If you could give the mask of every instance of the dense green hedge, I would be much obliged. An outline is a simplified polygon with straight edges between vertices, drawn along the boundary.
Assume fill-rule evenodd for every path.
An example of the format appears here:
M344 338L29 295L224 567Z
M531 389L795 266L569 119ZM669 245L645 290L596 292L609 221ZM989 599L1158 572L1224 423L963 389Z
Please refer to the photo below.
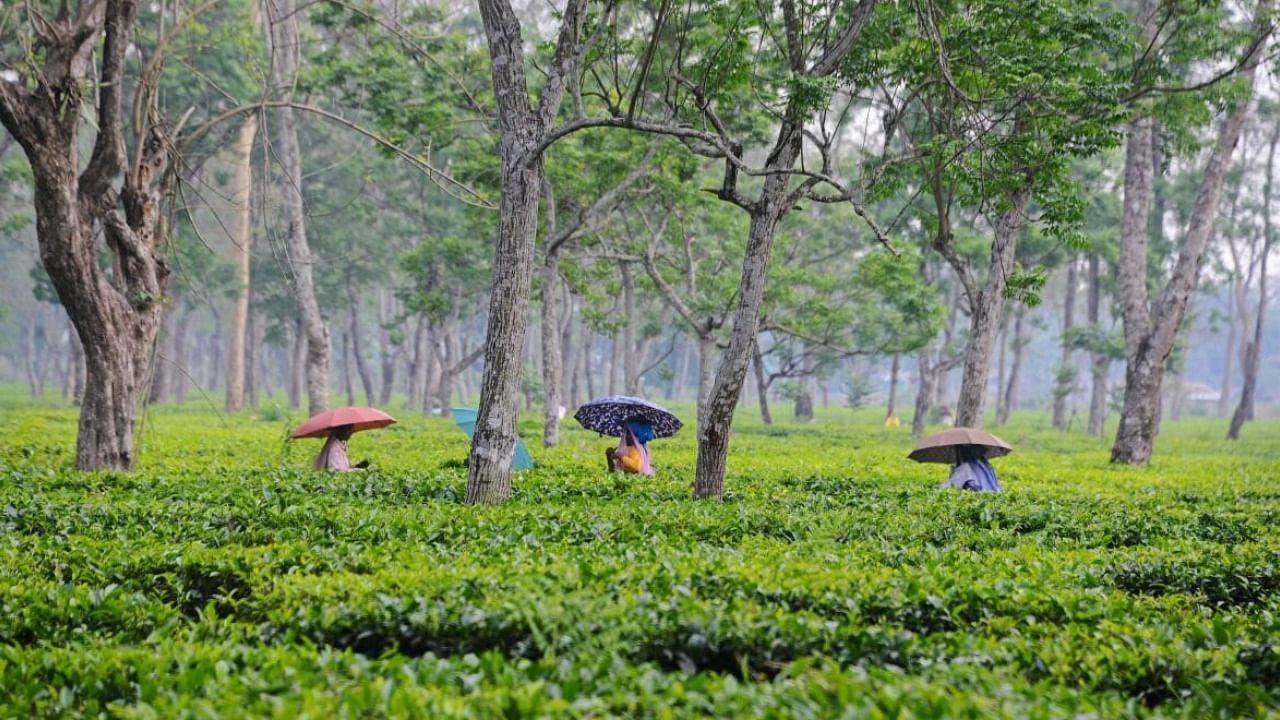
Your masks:
M138 473L81 475L70 471L75 416L66 410L5 408L0 425L0 698L5 716L245 717L421 716L1024 717L1167 715L1236 717L1280 712L1280 423L1258 423L1240 445L1224 447L1210 423L1168 424L1152 468L1110 468L1104 441L1046 431L1039 416L1021 417L1005 434L1019 452L996 463L1009 492L993 496L933 491L945 469L906 462L906 433L877 428L874 416L833 412L817 424L766 427L747 417L735 435L725 504L691 503L692 437L656 443L657 479L609 477L599 470L601 438L571 430L562 448L534 451L541 468L518 478L516 499L499 509L461 506L465 437L446 421L414 419L353 441L353 455L375 461L371 472L332 476L305 470L311 446L284 445L284 424L187 408L152 409Z

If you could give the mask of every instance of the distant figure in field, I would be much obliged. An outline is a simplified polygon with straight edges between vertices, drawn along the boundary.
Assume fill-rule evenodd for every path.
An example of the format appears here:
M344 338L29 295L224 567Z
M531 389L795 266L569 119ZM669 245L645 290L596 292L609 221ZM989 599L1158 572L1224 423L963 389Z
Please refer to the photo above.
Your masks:
M956 446L956 455L957 461L953 466L949 479L938 487L943 488L954 488L975 491L1002 491L994 470L986 458L986 452L981 446L971 445Z
M347 449L348 442L354 431L353 425L343 425L333 429L313 464L316 469L344 472L367 468L368 464L367 460L355 465L350 464Z
M642 419L632 418L626 422L617 448L607 448L605 453L609 472L621 472L651 476L655 473L650 464L650 458L647 443L656 436L650 423Z
M946 426L954 426L954 417L948 405L943 405L940 410L939 415L939 424Z

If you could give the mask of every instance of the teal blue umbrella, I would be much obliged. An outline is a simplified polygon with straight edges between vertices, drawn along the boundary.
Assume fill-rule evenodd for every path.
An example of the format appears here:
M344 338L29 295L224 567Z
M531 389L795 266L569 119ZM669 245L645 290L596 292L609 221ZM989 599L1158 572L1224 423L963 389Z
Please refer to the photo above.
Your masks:
M471 439L474 435L475 426L478 410L470 408L455 408L451 410L456 423ZM513 469L518 470L532 469L534 465L531 457L522 440L517 435Z

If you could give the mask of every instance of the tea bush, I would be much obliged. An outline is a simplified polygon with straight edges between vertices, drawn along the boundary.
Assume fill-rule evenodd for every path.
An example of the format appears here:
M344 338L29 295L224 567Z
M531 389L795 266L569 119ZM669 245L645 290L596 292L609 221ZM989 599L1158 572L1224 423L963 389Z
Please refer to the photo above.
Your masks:
M351 455L374 462L368 473L324 474L307 469L318 443L285 443L289 419L279 414L225 416L196 404L148 410L136 473L72 472L75 414L0 396L0 698L4 716L203 717L864 717L1261 716L1280 712L1280 425L1260 421L1239 444L1223 444L1220 424L1199 419L1167 424L1150 468L1110 467L1105 440L1049 431L1043 417L1027 413L999 431L1018 451L995 463L1008 492L996 496L935 491L946 469L906 462L907 432L879 428L876 410L820 409L817 423L764 426L744 412L733 439L724 504L689 501L694 459L693 433L655 443L653 479L610 476L602 472L605 439L567 426L561 448L533 450L539 468L518 476L514 500L498 508L461 505L467 438L447 420L404 415L402 424L354 438Z

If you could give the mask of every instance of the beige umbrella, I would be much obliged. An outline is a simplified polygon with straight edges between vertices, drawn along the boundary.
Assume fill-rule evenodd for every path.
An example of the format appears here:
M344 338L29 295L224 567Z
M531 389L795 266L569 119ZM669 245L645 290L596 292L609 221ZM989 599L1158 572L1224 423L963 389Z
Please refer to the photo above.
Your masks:
M976 446L982 449L984 455L987 459L1009 454L1012 450L1011 446L997 436L975 428L956 427L922 439L908 457L918 462L956 464L960 446Z

